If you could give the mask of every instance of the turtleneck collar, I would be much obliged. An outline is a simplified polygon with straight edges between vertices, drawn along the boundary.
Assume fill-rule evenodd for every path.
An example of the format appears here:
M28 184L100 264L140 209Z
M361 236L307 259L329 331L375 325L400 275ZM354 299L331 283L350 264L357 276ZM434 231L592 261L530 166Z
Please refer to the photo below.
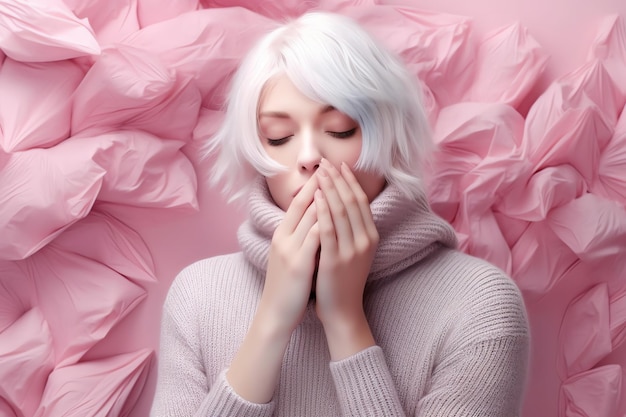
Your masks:
M408 199L396 186L388 185L370 204L373 217L380 239L368 280L374 280L397 273L419 262L441 246L453 248L457 245L456 236L451 226L432 212L424 195L415 200ZM251 188L248 201L249 217L238 229L238 240L245 257L255 266L264 271L267 267L270 244L274 232L286 213L276 205L271 197L264 177L258 177Z

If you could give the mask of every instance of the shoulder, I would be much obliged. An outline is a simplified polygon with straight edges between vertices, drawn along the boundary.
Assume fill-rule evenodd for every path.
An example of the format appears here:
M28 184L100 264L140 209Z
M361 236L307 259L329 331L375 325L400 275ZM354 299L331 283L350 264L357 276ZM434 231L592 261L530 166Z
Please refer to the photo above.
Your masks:
M439 261L448 272L445 278L449 284L449 291L447 295L451 304L450 310L454 317L457 331L461 332L467 342L471 339L482 340L504 337L516 337L527 338L529 330L526 310L524 300L520 290L512 278L499 268L484 260L456 251L447 251L441 256Z
M245 259L241 252L207 258L194 262L182 269L173 281L168 291L165 303L165 308L189 308L210 303L212 298L223 300L223 292L236 291L238 287L246 286L246 281L250 281L257 276L257 272Z
M482 259L454 250L447 250L438 260L448 272L446 277L461 291L460 295L469 299L472 303L483 302L492 302L507 301L517 303L522 302L521 294L515 282L504 271L490 263Z
M222 273L228 273L231 269L235 269L241 264L242 266L245 262L241 252L216 256L199 260L192 263L183 268L174 279L169 291L206 284L207 281L214 280L216 276L224 275Z
M452 249L442 249L425 261L421 267L420 273L427 276L452 298L459 302L466 300L475 303L485 298L492 301L502 298L517 302L522 301L520 292L516 284L504 271L484 260Z
M416 291L427 293L426 300L431 309L437 310L436 316L450 325L467 339L472 334L477 338L496 338L500 336L525 336L528 332L526 309L522 295L515 282L502 270L486 261L455 250L443 249L427 259L415 270L416 276L410 279L414 285L419 286Z

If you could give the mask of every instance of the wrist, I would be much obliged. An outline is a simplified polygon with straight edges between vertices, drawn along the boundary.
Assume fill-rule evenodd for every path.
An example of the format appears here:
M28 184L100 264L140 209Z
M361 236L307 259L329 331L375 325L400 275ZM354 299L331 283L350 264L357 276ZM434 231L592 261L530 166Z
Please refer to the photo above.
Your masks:
M253 403L262 404L270 402L277 384L285 351L289 342L290 335L285 334L280 328L270 324L261 316L257 315L253 320L245 338L234 357L226 374L226 379L234 391L242 398Z
M343 317L336 317L335 319L327 320L323 325L332 361L338 361L344 359L376 344L368 322L364 313L360 314Z
M265 308L261 305L257 311L251 325L255 329L255 333L260 337L268 338L272 340L283 341L288 342L297 324L294 324L293 320L286 320L284 315L279 314L270 308Z
M257 311L245 338L235 356L226 375L227 381L238 395L250 402L261 404L271 401L280 373L284 354L288 345L291 335L280 323L264 315L262 311Z

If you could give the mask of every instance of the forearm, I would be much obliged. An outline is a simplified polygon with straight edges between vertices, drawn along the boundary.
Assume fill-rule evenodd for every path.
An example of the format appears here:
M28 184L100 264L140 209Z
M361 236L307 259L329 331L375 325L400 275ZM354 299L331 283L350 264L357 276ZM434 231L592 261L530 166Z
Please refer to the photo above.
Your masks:
M237 394L247 401L258 404L269 403L273 396L280 374L283 358L292 333L301 320L309 300L315 264L315 256L319 246L319 240L315 225L316 221L315 206L311 204L317 185L316 176L311 176L290 204L281 223L274 232L271 242L263 291L257 311L248 331L226 374L226 380Z
M271 401L279 378L283 357L291 336L290 332L285 331L270 320L266 319L261 312L258 312L243 342L233 360L226 375L228 382L236 393L247 401L259 404L267 403Z

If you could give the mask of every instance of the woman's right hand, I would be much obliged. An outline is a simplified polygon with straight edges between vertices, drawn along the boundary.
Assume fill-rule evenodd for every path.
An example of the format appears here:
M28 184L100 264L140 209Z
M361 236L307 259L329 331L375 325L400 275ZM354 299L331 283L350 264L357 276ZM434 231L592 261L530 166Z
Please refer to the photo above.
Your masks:
M313 202L315 192L319 187L317 176L313 175L293 199L286 212L284 219L275 231L271 244L264 288L257 314L262 316L265 322L278 331L290 334L302 320L312 289L312 280L316 264L316 257L320 243L317 222L316 206Z
M310 297L319 241L316 210L313 197L319 185L317 177L313 175L291 202L283 220L274 233L271 245L265 282L260 302L250 328L234 358L226 375L228 381L237 394L248 401L255 403L265 403L271 400L279 377L283 357L293 331L301 321Z

